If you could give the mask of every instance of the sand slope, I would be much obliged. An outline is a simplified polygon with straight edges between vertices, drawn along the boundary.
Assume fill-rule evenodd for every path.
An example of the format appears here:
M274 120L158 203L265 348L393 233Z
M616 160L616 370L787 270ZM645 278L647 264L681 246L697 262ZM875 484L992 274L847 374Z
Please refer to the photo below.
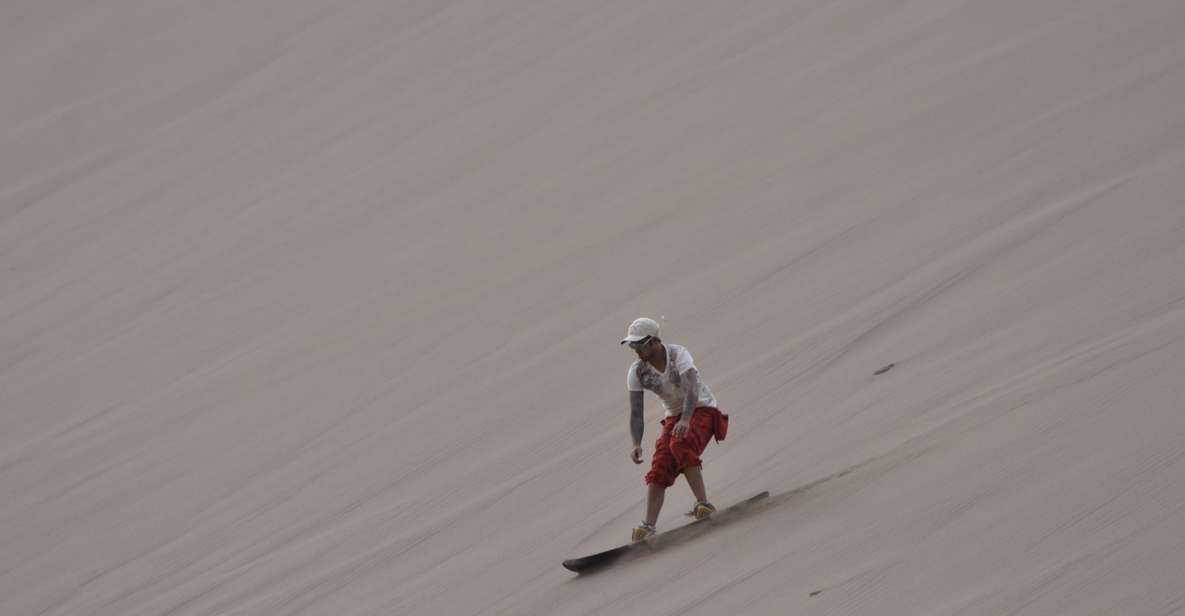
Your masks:
M31 2L0 6L0 558L0 614L249 614L1185 614L1185 6L1177 0L684 2L380 2ZM630 464L624 377L631 355L616 344L630 319L665 316L665 339L688 346L734 424L728 442L710 447L705 466L711 496L722 504L769 488L775 504L716 533L590 577L560 569L561 559L618 544L641 516L643 469ZM678 484L659 524L676 525L689 494ZM648 400L647 450L662 413Z

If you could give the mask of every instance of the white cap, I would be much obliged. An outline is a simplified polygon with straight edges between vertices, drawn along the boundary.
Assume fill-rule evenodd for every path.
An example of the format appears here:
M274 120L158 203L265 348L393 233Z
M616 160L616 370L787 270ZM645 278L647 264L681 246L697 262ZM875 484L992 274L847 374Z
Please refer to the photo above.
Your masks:
M649 318L638 318L632 322L628 329L626 337L621 342L622 344L639 341L652 336L658 336L659 332L659 326L657 322Z

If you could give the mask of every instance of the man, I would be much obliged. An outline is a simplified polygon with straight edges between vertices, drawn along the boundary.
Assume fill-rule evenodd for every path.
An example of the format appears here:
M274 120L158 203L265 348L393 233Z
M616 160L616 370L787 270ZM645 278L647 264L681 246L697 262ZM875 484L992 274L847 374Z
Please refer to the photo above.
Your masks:
M633 443L631 458L635 464L642 464L643 408L643 391L648 390L658 395L665 408L661 433L655 445L651 468L644 478L648 488L646 516L641 525L633 530L632 541L640 541L656 534L656 522L664 500L665 490L672 485L679 474L685 476L696 500L689 514L698 519L709 517L717 509L708 501L702 473L701 456L712 436L721 442L727 434L728 416L720 412L712 392L702 380L690 354L685 347L672 344L664 345L659 336L659 324L650 318L639 318L632 322L621 344L627 344L639 357L629 369L627 380L630 402L630 426Z

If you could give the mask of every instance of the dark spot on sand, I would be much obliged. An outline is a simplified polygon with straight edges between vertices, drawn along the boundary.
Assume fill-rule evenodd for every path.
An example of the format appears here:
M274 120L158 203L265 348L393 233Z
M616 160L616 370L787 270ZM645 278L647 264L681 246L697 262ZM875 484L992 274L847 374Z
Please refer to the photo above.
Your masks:
M880 375L885 373L892 369L895 365L894 363L890 363L882 368L875 372L874 375Z

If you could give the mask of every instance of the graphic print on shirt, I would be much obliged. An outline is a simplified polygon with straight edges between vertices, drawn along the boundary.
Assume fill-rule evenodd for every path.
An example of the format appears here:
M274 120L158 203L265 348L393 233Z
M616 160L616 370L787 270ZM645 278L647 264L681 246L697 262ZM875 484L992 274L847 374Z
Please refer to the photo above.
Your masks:
M639 391L646 390L655 393L662 401L668 417L682 414L686 392L682 386L681 374L695 367L693 359L689 352L682 346L669 344L667 348L668 361L665 373L659 373L649 363L638 360L631 366L627 378L627 386L630 391ZM710 389L706 384L701 373L697 395L697 406L716 407L717 403Z
M649 371L642 374L640 378L643 388L657 393L661 393L661 389L663 382L662 378L652 371Z

